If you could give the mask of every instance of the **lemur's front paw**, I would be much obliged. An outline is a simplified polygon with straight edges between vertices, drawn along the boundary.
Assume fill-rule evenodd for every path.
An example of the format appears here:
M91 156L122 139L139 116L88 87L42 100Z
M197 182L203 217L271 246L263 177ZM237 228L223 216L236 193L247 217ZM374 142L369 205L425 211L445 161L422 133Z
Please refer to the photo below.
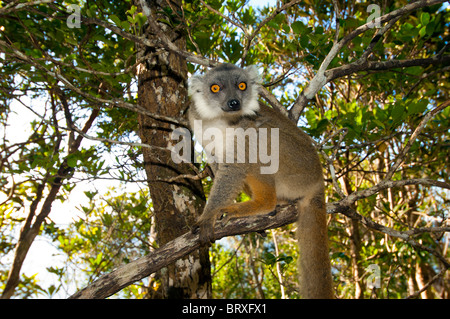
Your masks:
M214 234L214 224L204 220L199 220L192 228L192 230L191 230L193 234L199 234L199 241L201 246L207 246L214 242L215 241Z

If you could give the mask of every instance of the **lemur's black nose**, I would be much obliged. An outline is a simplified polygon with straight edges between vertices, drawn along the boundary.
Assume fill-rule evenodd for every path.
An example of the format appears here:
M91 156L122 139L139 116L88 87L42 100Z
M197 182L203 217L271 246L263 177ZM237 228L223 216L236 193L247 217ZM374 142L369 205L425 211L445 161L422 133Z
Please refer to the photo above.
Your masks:
M240 110L241 106L240 108L240 101L236 99L233 99L228 101L228 106L232 111L236 111Z

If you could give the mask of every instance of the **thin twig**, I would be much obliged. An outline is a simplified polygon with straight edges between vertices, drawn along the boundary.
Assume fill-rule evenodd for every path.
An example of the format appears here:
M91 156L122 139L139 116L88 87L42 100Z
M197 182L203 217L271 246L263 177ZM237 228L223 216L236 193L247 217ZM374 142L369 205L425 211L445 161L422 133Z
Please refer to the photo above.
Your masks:
M247 42L244 48L241 60L244 62L252 43L254 39L259 33L263 26L265 25L273 19L280 13L285 10L286 10L291 7L300 2L302 1L300 0L294 0L281 6L272 11L273 12L262 21L256 27L251 34L245 34L246 42Z
M443 276L448 269L449 268L445 267L437 274L421 289L413 294L410 295L405 298L406 299L413 299L417 298L420 294L426 290L439 278Z
M332 61L344 46L357 36L365 32L373 27L372 20L354 30L341 39L340 41L334 44L320 66L318 71L309 84L300 94L294 103L289 113L289 117L294 120L297 120L307 104L325 84L332 80L329 73L326 75L326 70ZM389 13L384 15L379 18L380 23L384 23L405 15L415 10L428 6L444 2L444 0L423 0L411 3ZM350 65L358 71L371 69L368 63L362 63L359 59L356 63ZM385 67L394 68L393 64L390 64L391 61L385 61L384 65ZM355 72L348 64L341 67L347 70L351 69L351 73Z
M187 120L166 116L153 113L146 110L142 107L136 104L126 102L121 99L109 99L99 98L83 91L75 86L58 71L56 72L52 72L32 58L26 55L11 45L4 41L0 40L0 45L7 49L4 53L12 55L17 58L25 61L33 65L50 76L59 80L68 88L73 91L91 101L93 101L99 104L105 104L111 107L117 106L146 115L156 120L175 124L181 126L187 127Z
M385 177L385 181L391 179L395 172L398 168L403 162L412 145L419 134L425 126L428 121L432 118L438 113L450 105L450 100L447 100L427 113L411 135L408 141L404 147L401 151L392 167L389 170Z

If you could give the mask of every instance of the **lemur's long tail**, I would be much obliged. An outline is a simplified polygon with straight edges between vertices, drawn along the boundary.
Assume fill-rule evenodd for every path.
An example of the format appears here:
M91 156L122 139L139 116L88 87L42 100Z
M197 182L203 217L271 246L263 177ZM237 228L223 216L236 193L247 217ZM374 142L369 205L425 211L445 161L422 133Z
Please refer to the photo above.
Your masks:
M300 294L302 298L309 299L330 299L334 298L332 287L332 282L328 240L326 214L324 195L321 191L308 201L305 198L298 203L299 211L297 230L297 236L300 252L299 262L300 284Z

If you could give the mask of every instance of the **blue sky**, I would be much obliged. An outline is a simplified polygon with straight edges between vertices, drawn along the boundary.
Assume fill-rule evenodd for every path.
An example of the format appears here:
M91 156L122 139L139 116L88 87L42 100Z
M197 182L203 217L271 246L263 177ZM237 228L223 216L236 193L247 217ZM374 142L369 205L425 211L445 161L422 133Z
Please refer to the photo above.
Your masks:
M275 0L250 0L249 3L250 6L259 7L257 6L262 7L268 5L275 6L277 1Z

